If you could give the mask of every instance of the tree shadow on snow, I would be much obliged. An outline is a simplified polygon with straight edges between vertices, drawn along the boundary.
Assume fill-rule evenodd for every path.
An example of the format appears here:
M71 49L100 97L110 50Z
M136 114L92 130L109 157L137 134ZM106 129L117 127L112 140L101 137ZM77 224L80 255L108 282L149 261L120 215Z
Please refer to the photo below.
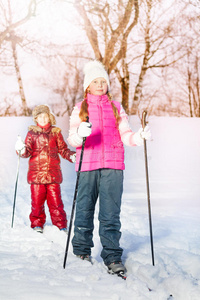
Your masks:
M121 246L123 249L123 255L125 258L131 253L137 252L137 251L146 249L148 246L150 249L150 234L148 235L138 236L140 235L135 235L129 231L126 231L122 232ZM153 240L154 248L158 246L156 245L159 244L161 240L165 241L164 240L171 235L171 230L166 228L158 228L160 229L156 229L154 233L153 231Z

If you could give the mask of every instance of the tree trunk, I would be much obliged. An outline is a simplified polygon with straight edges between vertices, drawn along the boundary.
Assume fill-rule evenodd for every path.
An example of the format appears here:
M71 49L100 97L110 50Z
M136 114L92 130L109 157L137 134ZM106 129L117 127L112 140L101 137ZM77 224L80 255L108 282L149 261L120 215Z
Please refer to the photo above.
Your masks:
M200 80L199 75L199 59L197 55L196 60L196 69L197 77L196 81L197 95L198 106L197 117L200 117L200 88L199 84Z
M122 100L122 105L126 113L129 114L129 80L125 79L127 78L122 78L121 84Z
M142 66L141 69L137 85L136 86L131 109L130 113L133 115L137 114L139 104L141 99L142 91L142 87L146 72L147 72L148 66L148 62L150 58L150 37L151 19L150 14L152 6L152 1L150 0L148 2L147 0L147 5L148 9L147 14L147 20L145 32L145 49Z
M192 99L191 94L192 96L191 80L191 72L189 71L189 67L188 70L188 95L189 103L190 117L193 117L192 104Z
M122 106L127 114L129 114L129 79L130 78L129 73L128 66L124 58L122 61L122 69L123 75L121 75L119 69L117 68L114 70L120 83L122 96L122 103L121 101Z
M26 100L23 86L22 79L19 66L17 54L16 47L16 43L13 38L13 40L11 40L12 49L13 53L13 56L15 68L17 78L19 89L19 91L22 103L22 114L26 116L28 116L30 115L30 111L27 105L27 104Z

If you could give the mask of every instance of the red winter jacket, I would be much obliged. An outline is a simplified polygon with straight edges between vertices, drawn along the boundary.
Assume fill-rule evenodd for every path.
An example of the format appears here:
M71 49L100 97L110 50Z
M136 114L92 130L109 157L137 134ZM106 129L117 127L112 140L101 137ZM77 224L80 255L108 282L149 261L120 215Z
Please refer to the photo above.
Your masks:
M62 181L62 174L60 166L60 159L59 154L65 159L69 160L71 162L70 156L76 152L70 150L65 142L61 133L61 129L50 125L47 129L36 126L30 126L29 131L27 135L25 140L26 148L25 153L21 156L26 158L30 156L29 163L29 168L27 178L29 184L47 184L56 183L60 184Z

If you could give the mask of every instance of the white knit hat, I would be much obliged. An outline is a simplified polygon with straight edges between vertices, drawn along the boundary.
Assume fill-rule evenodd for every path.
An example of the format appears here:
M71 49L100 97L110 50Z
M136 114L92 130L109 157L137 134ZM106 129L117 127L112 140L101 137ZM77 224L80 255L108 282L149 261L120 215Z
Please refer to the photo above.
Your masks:
M108 88L108 92L110 89L110 85L108 73L106 71L103 64L100 61L94 60L87 63L84 68L84 75L85 73L83 88L84 86L84 92L93 80L100 77L104 78L107 82Z

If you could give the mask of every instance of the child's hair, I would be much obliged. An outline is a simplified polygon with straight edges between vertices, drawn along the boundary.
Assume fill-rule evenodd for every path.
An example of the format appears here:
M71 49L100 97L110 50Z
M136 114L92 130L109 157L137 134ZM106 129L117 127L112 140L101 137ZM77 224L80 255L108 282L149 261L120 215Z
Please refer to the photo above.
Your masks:
M88 104L86 100L87 100L87 93L88 93L86 89L84 96L84 99L81 105L81 107L79 115L80 119L85 122L89 116L88 109ZM118 125L120 118L118 110L114 103L112 101L112 95L108 92L107 91L107 95L109 99L111 102L112 107L114 115L116 119L116 124Z

